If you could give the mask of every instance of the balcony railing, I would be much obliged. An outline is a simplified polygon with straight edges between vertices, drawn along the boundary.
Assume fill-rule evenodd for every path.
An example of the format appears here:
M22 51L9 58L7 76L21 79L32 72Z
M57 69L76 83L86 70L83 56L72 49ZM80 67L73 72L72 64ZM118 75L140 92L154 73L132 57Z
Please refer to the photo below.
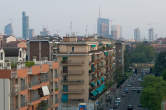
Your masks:
M21 101L21 107L23 107L27 105L27 102L25 101Z
M32 68L29 68L28 70L28 74L32 74Z
M31 80L30 87L37 85L41 84L39 83L41 82L37 79L38 80Z
M63 93L67 93L71 94L74 93L79 93L77 94L85 92L84 91L84 89L70 89L67 91L63 91Z
M40 97L37 93L36 95L31 96L31 101L35 101L40 99Z
M26 83L24 86L22 83L21 88L21 90L25 90L27 87Z
M79 70L69 70L68 73L68 75L80 75L84 73L83 71Z
M69 65L81 65L85 63L82 61L77 61L69 60L67 61L62 61L62 64Z
M83 84L84 82L84 80L63 80L61 81L65 84Z
M47 82L48 80L48 74L44 74L40 76L40 80L43 84L43 82Z

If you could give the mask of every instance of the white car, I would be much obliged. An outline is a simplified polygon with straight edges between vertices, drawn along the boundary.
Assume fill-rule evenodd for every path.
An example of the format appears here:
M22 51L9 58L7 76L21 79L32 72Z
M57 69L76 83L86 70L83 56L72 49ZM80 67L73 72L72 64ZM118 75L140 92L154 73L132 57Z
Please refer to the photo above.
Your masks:
M121 99L120 98L116 98L115 103L120 103L121 101Z

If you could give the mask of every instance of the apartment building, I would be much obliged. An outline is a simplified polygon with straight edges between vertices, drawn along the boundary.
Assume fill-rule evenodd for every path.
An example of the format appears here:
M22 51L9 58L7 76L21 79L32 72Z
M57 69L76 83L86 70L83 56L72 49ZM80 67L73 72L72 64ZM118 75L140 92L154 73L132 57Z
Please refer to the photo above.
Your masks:
M60 65L59 67L62 77L61 83L62 85L62 98L61 96L62 106L63 110L68 109L75 109L71 107L76 107L76 110L79 103L85 103L89 104L92 100L92 102L98 99L101 95L107 88L106 83L109 80L113 80L113 75L115 63L115 57L114 48L113 44L109 41L83 40L79 41L78 42L77 37L64 37L63 42L58 43L58 53L56 53L56 56L58 61Z
M44 59L42 58L47 58L47 60L51 60L51 56L50 52L51 50L50 49L50 45L48 40L31 40L26 44L28 44L27 48L28 46L28 60L30 60L30 61L34 59L34 58L38 61L40 61Z
M115 43L116 49L116 53L115 51L116 55L116 69L118 73L123 74L124 74L124 56L125 46L123 42L118 41Z
M61 96L59 91L60 89L60 83L61 77L60 79L58 72L59 74L58 68L59 64L57 62L51 61L35 61L37 60L25 62L26 58L25 60L26 53L21 49L19 49L17 56L14 56L18 59L15 66L12 66L12 62L8 61L6 63L6 57L7 51L1 49L0 52L0 81L3 82L2 88L6 88L1 90L0 89L0 93L3 93L2 104L2 106L0 106L0 109L7 110L41 110L44 108L48 110L58 110ZM9 56L11 50L8 50L8 54Z

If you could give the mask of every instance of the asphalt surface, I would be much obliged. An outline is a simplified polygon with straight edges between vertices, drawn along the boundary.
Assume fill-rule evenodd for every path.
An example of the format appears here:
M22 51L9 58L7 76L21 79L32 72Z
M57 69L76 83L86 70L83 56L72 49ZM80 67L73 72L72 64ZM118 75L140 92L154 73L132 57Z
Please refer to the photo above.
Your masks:
M128 109L128 105L133 105L134 109L135 110L143 110L145 109L141 108L137 106L140 104L140 97L141 93L137 93L137 91L133 91L133 87L136 88L141 87L140 82L141 81L138 81L139 76L137 75L138 76L131 77L127 83L127 85L125 84L122 88L123 91L125 88L128 88L128 94L127 92L125 97L121 97L121 102L119 108L116 110L126 110ZM130 87L126 86L129 85L128 84L132 86ZM121 91L119 94L120 97L121 93Z
M115 102L114 104L116 97L121 98L121 100L120 105L116 108L118 109L112 109L114 110L128 110L128 105L131 105L135 108L132 110L146 110L140 107L137 106L140 104L140 97L141 93L137 93L137 91L133 91L133 88L137 88L141 87L141 83L140 85L141 82L137 80L141 77L141 74L137 74L139 75L135 75L131 76L128 80L126 80L120 88L115 90L115 92L110 92L106 97L107 99L109 95L111 98L110 97L111 101L111 104L110 101L106 101L104 105L103 106L104 109L102 110L112 110L110 109L114 107L112 106L115 106ZM124 89L128 88L126 89L128 89L128 93L125 93L125 95L123 98L122 94L124 94Z

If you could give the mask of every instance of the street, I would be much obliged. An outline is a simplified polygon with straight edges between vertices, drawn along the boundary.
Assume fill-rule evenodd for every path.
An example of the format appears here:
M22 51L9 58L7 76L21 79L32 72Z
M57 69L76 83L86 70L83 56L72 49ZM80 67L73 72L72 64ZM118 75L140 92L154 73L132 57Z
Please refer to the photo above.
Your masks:
M137 80L141 78L141 74L136 75L134 74L122 84L120 88L116 89L116 91L114 92L110 92L106 97L110 96L111 98L111 104L110 101L106 101L104 105L104 110L112 110L111 108L115 108L113 110L128 110L128 105L132 105L133 106L133 110L146 110L141 107L139 107L140 103L140 98L141 92L140 94L139 88L141 88L141 81ZM120 102L118 106L116 108L115 105L115 100L118 98L120 98Z

